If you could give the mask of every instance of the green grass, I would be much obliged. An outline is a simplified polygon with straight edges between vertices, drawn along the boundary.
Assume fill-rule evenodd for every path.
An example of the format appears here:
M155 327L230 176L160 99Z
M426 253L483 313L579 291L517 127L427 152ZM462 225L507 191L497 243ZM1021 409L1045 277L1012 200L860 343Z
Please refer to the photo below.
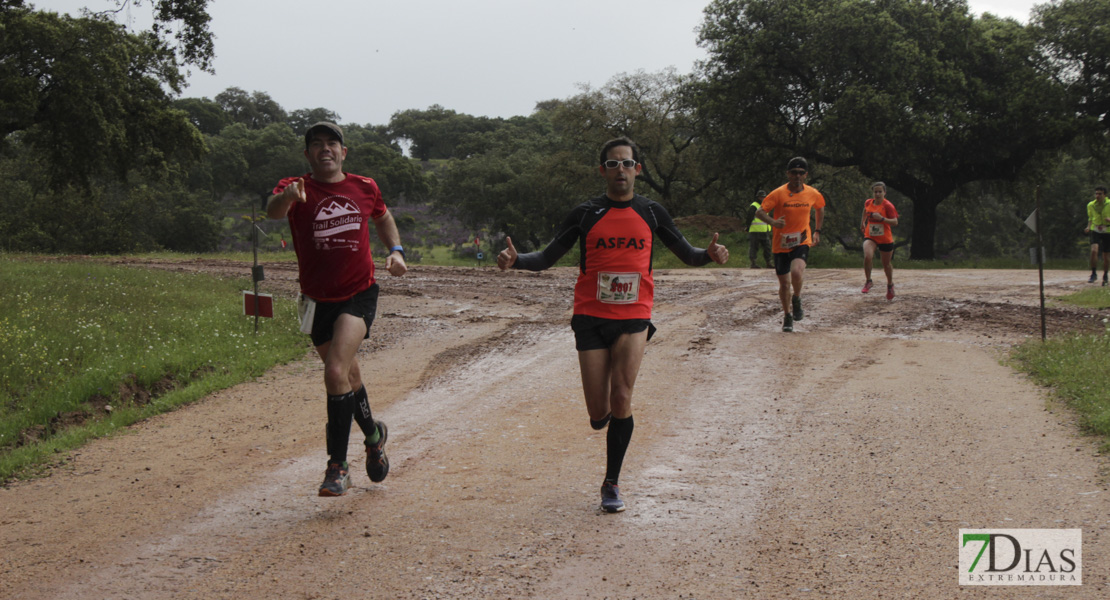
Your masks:
M1098 310L1110 308L1110 288L1095 287L1089 288L1066 297L1058 298L1059 301L1079 306Z
M490 252L488 248L483 248L484 259L479 261L471 257L462 258L455 255L453 247L444 245L431 247L416 247L420 253L420 262L412 264L437 266L482 267L496 267L496 252Z
M0 254L0 481L33 473L58 452L75 447L88 440L261 374L274 365L302 357L309 348L307 338L298 332L293 301L275 298L275 319L261 319L258 334L254 334L254 318L243 316L241 290L249 286L249 278L222 280L203 275L165 272L106 265L90 261L46 260ZM171 387L148 403L119 402L121 385L155 390L158 382ZM83 411L93 416L82 424L60 429L50 424L58 415ZM89 401L99 396L113 406L109 414L95 409ZM21 444L22 433L37 430L36 440Z
M719 235L718 243L727 247L730 253L729 262L722 266L712 262L705 266L696 268L729 268L744 267L748 266L747 257L748 245L746 235L738 233L728 233ZM691 268L680 260L664 246L660 245L654 249L653 268L660 269ZM711 240L712 234L696 231L683 232L691 244L696 247L703 248L707 247ZM657 237L655 243L659 243Z
M200 254L188 254L165 251L134 254L126 255L129 257L143 259L153 259L171 261L191 261L199 258L207 260L225 260L253 263L253 253L248 251L240 252L220 252ZM258 256L259 262L296 262L296 256L291 248L278 252L271 252L259 250Z
M1011 356L1017 368L1027 373L1038 383L1052 389L1054 396L1063 401L1079 415L1081 425L1086 431L1103 437L1102 451L1110 451L1110 394L1106 379L1106 361L1110 354L1110 319L1104 318L1103 322L1109 329L1101 334L1070 334L1042 342L1038 339L1028 340L1014 349ZM1110 291L1100 288L1085 290L1058 300L1095 309L1110 308Z

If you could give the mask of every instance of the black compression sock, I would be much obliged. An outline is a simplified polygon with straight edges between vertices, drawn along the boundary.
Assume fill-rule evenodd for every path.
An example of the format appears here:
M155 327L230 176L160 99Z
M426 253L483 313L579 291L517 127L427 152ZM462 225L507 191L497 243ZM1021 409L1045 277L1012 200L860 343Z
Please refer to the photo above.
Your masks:
M607 467L605 479L610 482L616 484L618 480L626 451L629 445L634 427L633 417L631 415L627 418L623 419L612 418L610 422L607 433Z
M599 420L590 420L591 427L595 430L599 430L605 427L610 421L612 414L613 413L609 413L603 418Z
M368 395L364 385L354 393L352 403L353 417L360 427L367 439L371 443L376 443L380 436L373 419L371 409L368 402Z
M347 458L347 447L349 440L352 417L352 407L354 392L350 392L340 395L327 395L327 406L328 420L326 428L327 438L327 449L331 462L344 462Z

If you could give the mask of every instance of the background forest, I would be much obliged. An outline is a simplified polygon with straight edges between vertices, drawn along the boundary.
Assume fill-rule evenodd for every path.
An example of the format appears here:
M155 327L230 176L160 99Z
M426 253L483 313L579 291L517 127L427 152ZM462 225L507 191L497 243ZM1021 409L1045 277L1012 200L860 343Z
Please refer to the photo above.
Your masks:
M829 199L823 233L846 250L860 247L859 214L871 181L885 180L902 217L896 240L914 259L1027 256L1032 234L1023 226L1040 188L1047 254L1062 259L1085 253L1085 207L1096 184L1106 183L1110 103L1110 0L1059 0L1036 6L1028 23L971 14L962 0L718 0L707 4L699 39L710 55L692 74L673 71L620 73L603 86L560 99L537 99L533 114L505 119L461 114L439 105L396 112L387 124L348 123L327 107L283 108L264 91L230 88L212 98L180 97L185 68L208 69L215 49L207 27L206 0L153 0L155 25L150 31L130 32L104 13L75 18L37 10L21 0L0 0L0 251L94 254L167 250L190 253L249 249L254 220L264 233L262 248L277 251L288 238L286 223L252 217L279 178L306 172L302 136L307 125L326 118L344 126L349 153L344 169L376 178L410 248L449 246L468 253L475 235L498 245L507 233L523 251L541 247L570 208L603 190L596 171L597 150L606 139L625 134L642 145L644 170L638 190L666 206L674 216L744 217L757 192L782 185L786 160L798 154L810 160L810 182Z

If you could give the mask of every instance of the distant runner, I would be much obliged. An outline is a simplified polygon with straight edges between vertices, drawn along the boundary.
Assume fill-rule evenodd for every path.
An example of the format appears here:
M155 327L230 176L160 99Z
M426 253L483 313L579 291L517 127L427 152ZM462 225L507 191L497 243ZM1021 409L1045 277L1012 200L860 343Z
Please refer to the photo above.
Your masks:
M774 190L764 199L755 216L773 225L772 247L776 272L779 282L779 297L785 314L782 328L783 332L793 332L794 322L804 319L801 294L809 249L819 243L825 203L825 198L818 190L805 184L809 165L803 157L794 157L788 162L787 171L788 183ZM810 212L815 212L815 228L810 229Z
M886 187L884 182L874 182L872 186L873 198L865 200L861 224L861 228L865 238L863 243L865 282L861 293L868 293L873 285L871 276L874 250L879 249L881 261L887 282L886 298L891 301L895 295L892 277L893 277L892 258L894 248L892 227L898 225L898 214L893 204L886 197Z
M507 236L507 248L498 254L498 266L503 270L510 268L538 271L549 268L578 243L581 252L571 325L575 335L586 406L593 429L607 428L607 470L601 489L601 508L608 513L626 510L618 485L621 468L633 431L632 392L646 345L656 329L651 322L654 285L652 276L653 234L687 265L698 266L714 261L722 265L728 260L728 250L717 242L715 233L707 249L694 248L677 229L670 215L660 204L634 193L635 178L642 170L639 147L625 137L608 141L601 150L599 171L606 181L606 193L573 209L544 250L519 255Z
M1090 234L1090 262L1091 274L1088 282L1094 284L1097 280L1097 258L1101 253L1103 261L1103 287L1108 285L1108 271L1110 271L1110 205L1106 198L1106 188L1098 185L1095 189L1095 199L1087 205L1088 225L1083 231Z

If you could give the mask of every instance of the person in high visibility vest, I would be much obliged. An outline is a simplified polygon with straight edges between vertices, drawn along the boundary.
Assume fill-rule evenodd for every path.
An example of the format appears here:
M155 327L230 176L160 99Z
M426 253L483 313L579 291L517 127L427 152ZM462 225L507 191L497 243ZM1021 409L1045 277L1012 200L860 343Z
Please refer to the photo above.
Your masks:
M1107 286L1109 282L1107 273L1110 268L1110 202L1107 202L1105 186L1098 186L1095 190L1095 199L1087 205L1088 224L1084 231L1090 234L1091 245L1090 260L1091 275L1088 281L1094 284L1097 280L1097 258L1101 253L1103 260L1103 276L1102 285Z
M756 217L755 212L760 209L761 203L767 194L765 190L759 190L756 201L752 202L747 212L749 224L749 254L750 268L760 268L756 261L761 247L765 264L766 268L771 268L771 234L772 228L770 224Z

